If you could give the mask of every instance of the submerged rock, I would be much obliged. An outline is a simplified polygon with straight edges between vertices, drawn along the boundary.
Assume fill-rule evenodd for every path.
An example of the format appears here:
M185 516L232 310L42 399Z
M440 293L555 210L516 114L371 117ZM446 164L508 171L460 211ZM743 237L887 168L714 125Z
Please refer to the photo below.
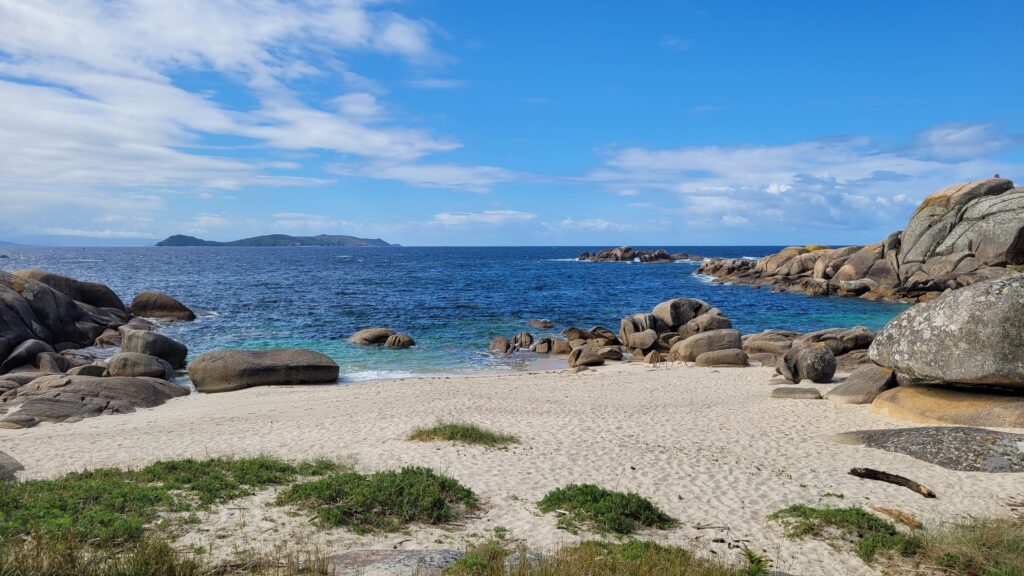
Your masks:
M382 345L386 343L388 339L397 333L389 328L377 327L375 328L369 328L361 330L349 337L348 341L355 344L362 345Z
M400 334L395 334L388 337L384 344L385 348L398 349L406 349L415 345L415 341L409 334L399 333Z
M204 353L193 361L187 371L198 392L211 393L233 391L256 386L318 384L337 382L340 367L327 356L314 351L302 349L273 349L269 350L221 350Z

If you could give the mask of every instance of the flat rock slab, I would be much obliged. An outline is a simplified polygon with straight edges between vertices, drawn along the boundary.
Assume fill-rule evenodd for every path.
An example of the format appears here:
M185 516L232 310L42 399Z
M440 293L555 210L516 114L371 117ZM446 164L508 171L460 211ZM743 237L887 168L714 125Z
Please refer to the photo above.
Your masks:
M871 411L885 416L929 425L940 424L1000 428L1024 428L1024 394L998 393L992 390L984 391L977 388L960 388L941 386L898 386L880 394L871 404Z
M873 448L899 453L952 470L982 472L1024 472L1024 435L993 431L984 428L936 426L899 429L890 429L847 432L834 437L839 443L860 444Z
M338 576L437 576L464 556L462 552L448 549L428 550L394 550L358 549L331 555L330 561Z
M793 399L818 400L823 398L817 388L803 387L783 386L775 388L771 391L771 398Z
M24 470L24 467L15 459L4 452L0 450L0 481L12 481L16 480L15 472Z

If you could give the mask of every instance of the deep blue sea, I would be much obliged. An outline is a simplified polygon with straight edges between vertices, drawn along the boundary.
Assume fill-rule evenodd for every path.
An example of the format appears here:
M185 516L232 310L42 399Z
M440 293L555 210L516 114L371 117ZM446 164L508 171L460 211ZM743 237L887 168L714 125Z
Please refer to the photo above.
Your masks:
M829 327L862 325L878 329L906 306L844 298L818 298L746 287L716 285L694 275L695 263L591 263L574 261L579 252L600 247L533 247L251 248L229 247L159 248L52 248L0 247L2 269L38 268L111 286L128 304L135 293L149 289L167 292L187 304L201 316L196 322L171 325L165 332L187 344L192 357L215 348L307 347L328 354L341 365L344 380L523 368L528 357L496 358L485 352L490 338L528 330L527 319L544 318L554 321L553 333L571 325L587 328L600 324L617 331L621 316L650 309L659 302L674 297L696 297L722 309L738 329L747 332L773 328L807 331ZM347 344L346 337L360 328L385 326L412 334L418 345L408 350L369 349ZM668 251L725 257L759 257L775 252L781 247L678 247Z

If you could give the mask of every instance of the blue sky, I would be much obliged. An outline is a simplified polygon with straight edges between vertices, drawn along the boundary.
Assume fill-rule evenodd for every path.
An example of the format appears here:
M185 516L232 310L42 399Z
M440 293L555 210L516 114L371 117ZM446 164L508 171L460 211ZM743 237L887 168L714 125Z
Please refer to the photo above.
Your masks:
M274 232L297 234L345 233L416 245L665 245L871 242L902 226L921 198L943 185L997 174L1024 181L1023 49L1012 28L1024 19L1022 2L603 2L361 2L350 0L219 2L0 0L0 239L76 244L128 243L180 233L221 240Z

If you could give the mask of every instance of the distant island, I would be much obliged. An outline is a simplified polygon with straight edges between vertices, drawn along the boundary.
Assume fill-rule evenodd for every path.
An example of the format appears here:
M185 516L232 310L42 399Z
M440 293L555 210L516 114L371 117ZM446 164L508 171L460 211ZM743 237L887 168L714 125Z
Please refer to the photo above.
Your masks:
M281 234L259 236L227 242L209 241L186 235L173 235L155 245L162 247L207 246L232 246L253 247L318 246L369 247L380 247L397 246L379 239L367 239L344 235L293 236Z

